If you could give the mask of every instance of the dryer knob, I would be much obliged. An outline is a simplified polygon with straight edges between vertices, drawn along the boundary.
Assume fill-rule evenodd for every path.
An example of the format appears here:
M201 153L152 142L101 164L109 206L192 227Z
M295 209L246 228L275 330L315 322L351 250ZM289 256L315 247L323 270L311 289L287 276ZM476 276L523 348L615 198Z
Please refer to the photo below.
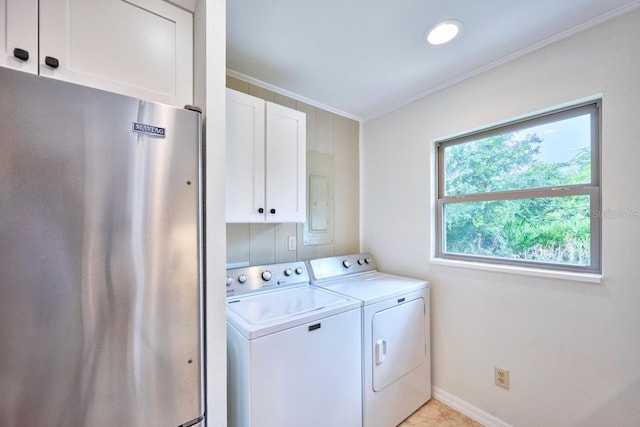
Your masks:
M365 261L364 259L358 259L357 261L358 265L363 265Z
M233 281L233 279L231 277L227 276L226 279L226 286L228 286L232 285Z
M287 268L284 272L285 276L287 276L287 277L292 275L293 274L293 270L289 268Z
M372 261L372 259L370 258L365 258L365 262L366 264L370 264Z
M238 281L242 284L244 284L247 280L247 276L243 274L238 277Z
M303 269L302 267L298 267L295 269L295 273L298 275L299 275L303 273Z
M342 263L345 268L350 268L351 266L351 265L350 261L346 260L344 260L343 263Z
M267 281L271 280L272 276L272 273L268 270L265 271L261 274L263 280Z

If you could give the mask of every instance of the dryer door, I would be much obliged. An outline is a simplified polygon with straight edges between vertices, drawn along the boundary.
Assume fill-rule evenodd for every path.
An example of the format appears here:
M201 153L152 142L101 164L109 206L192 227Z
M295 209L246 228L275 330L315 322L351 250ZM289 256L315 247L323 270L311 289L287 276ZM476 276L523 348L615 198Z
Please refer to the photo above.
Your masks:
M373 390L378 392L419 366L425 361L426 355L425 314L425 301L420 298L377 312L372 318L372 350Z

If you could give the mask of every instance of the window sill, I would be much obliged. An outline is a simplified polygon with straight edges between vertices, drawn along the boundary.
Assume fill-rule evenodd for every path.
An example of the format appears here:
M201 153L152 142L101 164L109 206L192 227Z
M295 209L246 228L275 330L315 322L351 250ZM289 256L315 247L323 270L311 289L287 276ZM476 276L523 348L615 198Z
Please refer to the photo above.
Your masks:
M439 265L477 270L496 272L529 276L558 279L570 281L592 283L602 283L603 278L602 274L581 273L532 268L517 266L500 265L470 261L463 261L438 258L431 258L430 263L435 265Z

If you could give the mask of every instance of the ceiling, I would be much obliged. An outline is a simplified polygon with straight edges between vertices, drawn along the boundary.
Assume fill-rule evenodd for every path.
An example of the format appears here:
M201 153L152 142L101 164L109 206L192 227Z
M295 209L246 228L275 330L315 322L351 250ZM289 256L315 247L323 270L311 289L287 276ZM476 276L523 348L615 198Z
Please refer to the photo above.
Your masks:
M356 119L365 120L395 109L409 102L530 51L640 5L640 0L399 0L227 0L227 68L229 74ZM425 30L443 19L458 19L465 25L462 34L449 45L429 46L424 40Z

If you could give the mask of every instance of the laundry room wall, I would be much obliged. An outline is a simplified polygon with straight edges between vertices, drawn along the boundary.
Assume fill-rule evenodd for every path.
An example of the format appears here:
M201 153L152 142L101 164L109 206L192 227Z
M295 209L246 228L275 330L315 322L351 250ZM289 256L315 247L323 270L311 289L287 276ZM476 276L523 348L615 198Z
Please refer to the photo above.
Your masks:
M226 375L227 360L226 351L225 290L220 285L225 277L225 226L224 199L225 147L214 142L225 139L225 98L226 16L226 0L197 0L195 4L194 21L194 103L203 109L203 142L206 147L206 202L205 258L206 298L204 302L205 315L206 379L206 427L227 427L227 413L226 396L227 392Z
M640 251L640 168L636 165L640 155L640 7L536 49L435 93L429 94L395 111L363 123L361 155L362 179L362 247L375 255L381 270L430 279L432 294L432 353L433 385L450 396L514 426L640 426L640 277L638 262ZM602 94L601 186L603 219L602 224L603 283L592 283L431 264L434 166L434 140L583 98ZM510 391L494 385L494 366L510 370Z
M309 182L309 174L328 178L329 186L329 231L321 236L310 233L305 224L227 224L227 264L248 263L252 265L277 263L358 252L359 248L359 122L285 96L231 76L227 76L227 87L272 102L305 112L307 125L307 186ZM295 251L288 250L288 236L296 236L297 247Z

